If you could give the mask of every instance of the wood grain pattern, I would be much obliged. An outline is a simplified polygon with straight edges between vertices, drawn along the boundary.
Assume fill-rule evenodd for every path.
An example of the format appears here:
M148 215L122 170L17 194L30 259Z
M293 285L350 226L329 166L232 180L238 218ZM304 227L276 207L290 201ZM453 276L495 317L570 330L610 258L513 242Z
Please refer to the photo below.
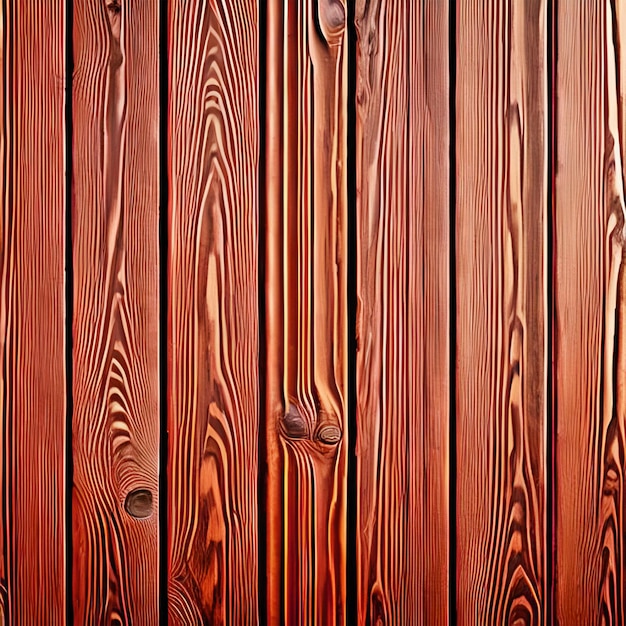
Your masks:
M259 401L258 386L258 163L259 141L258 94L258 4L256 0L197 2L171 1L168 16L169 44L168 151L169 191L169 315L168 320L169 484L169 624L251 625L258 623L257 494Z
M75 624L155 624L158 620L158 459L159 455L158 302L159 295L158 220L159 179L158 42L159 22L157 4L128 0L74 0L73 157L73 206L72 210L74 287L73 357L73 449L74 473L73 508L73 602Z
M626 431L624 326L626 322L626 287L624 269L624 184L625 62L623 45L626 25L623 3L599 2L557 4L556 90L556 172L554 214L555 234L555 329L556 519L555 615L559 623L623 624L625 620L626 580L624 479Z
M542 1L483 3L465 0L457 6L456 151L456 282L457 350L456 373L457 467L457 598L458 624L543 624L546 613L546 558L545 451L547 362L547 92L546 3Z
M267 611L265 624L346 624L346 502L347 456L346 382L347 370L346 298L347 192L346 169L347 56L346 7L342 0L270 0L267 11L266 244L266 362L265 468L267 507Z
M448 624L449 317L449 154L448 5L437 1L405 4L386 0L359 0L356 4L357 56L357 235L358 239L357 472L358 507L357 516L358 624Z
M0 98L0 419L0 623L10 625L65 624L65 504L64 481L65 453L64 258L65 223L64 154L64 2L52 1L37 3L3 2L0 7L0 57L2 64L2 84Z

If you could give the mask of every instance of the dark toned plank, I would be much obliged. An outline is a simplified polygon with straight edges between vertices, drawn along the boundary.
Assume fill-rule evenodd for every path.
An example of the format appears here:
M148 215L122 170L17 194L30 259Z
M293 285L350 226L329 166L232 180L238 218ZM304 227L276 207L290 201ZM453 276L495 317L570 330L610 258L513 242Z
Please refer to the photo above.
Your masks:
M346 483L347 473L346 366L346 242L347 193L346 178L347 48L346 7L341 0L271 0L267 6L267 49L266 254L266 290L267 398L265 421L265 459L267 539L267 624L346 624Z
M75 624L155 624L158 620L158 469L159 447L158 328L159 269L158 244L159 145L158 76L158 3L135 1L74 0L73 159L73 240L74 292L73 355L73 431L74 473L73 510L73 602Z
M623 624L626 620L625 518L624 485L626 347L624 331L626 324L626 286L624 268L624 225L625 213L622 164L624 156L624 8L614 14L615 3L558 3L556 62L556 171L554 212L555 246L555 327L556 523L555 615L560 624L579 623Z
M356 535L358 564L358 624L448 624L449 530L448 505L449 423L449 258L450 254L449 141L448 4L436 1L408 4L371 0L359 0L356 4L357 54L357 200L358 298L357 415L358 503Z
M546 3L542 1L485 3L465 0L457 5L456 26L456 285L457 353L456 366L457 518L457 598L458 624L543 624L546 614L546 558L545 451L547 364L547 104Z
M168 18L169 42L168 162L169 178L169 256L168 379L169 427L168 512L169 528L169 622L173 624L250 625L258 623L257 507L258 385L258 158L259 146L258 93L258 9L256 0L194 2L170 1Z
M8 625L65 624L65 501L64 484L65 446L64 266L65 252L64 128L65 2L51 0L47 2L3 2L0 8L0 57L2 61L2 90L0 96L0 420L0 622Z

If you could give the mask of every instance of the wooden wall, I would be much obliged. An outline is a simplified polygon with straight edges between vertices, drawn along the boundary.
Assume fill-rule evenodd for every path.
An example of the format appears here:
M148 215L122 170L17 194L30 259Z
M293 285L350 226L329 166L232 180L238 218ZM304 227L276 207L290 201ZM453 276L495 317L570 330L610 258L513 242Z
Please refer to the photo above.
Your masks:
M626 623L626 273L624 174L626 113L625 1L461 0L168 0L3 0L0 12L0 624L309 626L620 624Z

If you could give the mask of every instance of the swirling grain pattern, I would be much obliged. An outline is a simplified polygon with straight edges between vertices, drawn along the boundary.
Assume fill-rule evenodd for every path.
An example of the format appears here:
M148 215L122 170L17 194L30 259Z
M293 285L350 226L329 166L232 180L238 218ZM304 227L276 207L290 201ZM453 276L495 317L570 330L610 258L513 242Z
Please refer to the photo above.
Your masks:
M465 0L456 7L456 289L457 593L458 624L543 624L546 614L546 463L545 436L547 408L547 84L546 2L542 1L483 3ZM571 625L593 622L563 622Z
M270 0L267 5L266 202L266 357L265 457L267 540L267 615L261 617L264 624L309 624L342 625L346 623L346 540L347 418L346 414L347 340L346 253L347 235L346 120L347 106L347 8L342 0Z
M357 459L357 527L358 625L448 624L448 556L449 316L449 212L448 5L437 1L405 4L388 0L359 0L356 4L357 56L357 248L358 252Z
M133 0L75 0L73 41L75 70L73 80L73 201L72 206L74 290L73 355L73 603L75 624L156 624L158 620L158 459L159 455L158 310L159 287L158 226L159 158L158 135L158 4Z
M555 331L556 527L555 615L560 624L625 624L626 580L624 479L626 434L624 327L626 323L626 288L624 268L624 222L626 213L623 178L626 69L623 46L626 24L623 3L599 2L557 4L556 86L556 172L554 214L555 236Z
M169 85L168 106L169 241L168 388L169 418L168 518L169 528L169 624L252 625L258 623L257 530L257 494L259 401L258 384L258 157L259 147L258 84L258 9L256 0L193 2L172 0L168 14Z
M65 625L65 508L64 477L65 463L64 244L65 191L64 178L64 93L65 9L63 1L23 2L7 0L0 4L0 59L3 68L0 99L0 457L0 623L13 626L38 624Z

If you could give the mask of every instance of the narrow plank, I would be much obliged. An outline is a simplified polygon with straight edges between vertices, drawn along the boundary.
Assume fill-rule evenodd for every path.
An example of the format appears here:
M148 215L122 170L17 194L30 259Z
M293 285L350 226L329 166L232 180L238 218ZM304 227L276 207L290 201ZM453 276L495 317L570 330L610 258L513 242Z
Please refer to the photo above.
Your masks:
M456 150L456 280L457 352L456 366L457 516L457 600L458 624L543 624L546 614L546 480L545 437L547 406L547 87L547 13L545 1L487 3L465 0L457 5Z
M64 489L65 447L65 381L64 282L65 236L64 145L65 3L58 0L38 3L3 2L0 7L0 57L2 61L2 92L0 98L0 196L2 205L0 213L0 441L0 623L9 625L65 624L65 496Z
M258 167L259 145L258 96L258 0L199 2L171 1L168 16L169 92L168 107L169 237L168 391L169 415L168 523L169 527L169 624L253 625L258 623L257 494L259 407L258 373Z
M357 56L357 229L358 234L357 477L358 488L357 523L358 624L448 624L449 534L448 499L450 264L448 3L432 1L407 4L382 0L359 0L356 4Z
M158 620L158 474L159 440L158 307L159 288L158 227L159 170L158 51L159 16L157 4L126 0L75 0L73 10L74 79L73 84L73 203L72 207L74 288L73 359L73 605L75 624L155 624Z
M338 625L346 623L346 523L347 433L346 404L347 348L346 248L347 188L346 172L347 52L346 7L341 0L269 0L267 8L266 248L266 374L265 457L267 540L267 624L313 624Z
M623 174L625 114L624 104L625 74L624 41L626 24L623 5L598 1L583 3L559 3L556 15L557 38L556 57L556 168L554 215L555 257L555 337L556 511L555 615L560 624L577 623L623 624L626 620L626 578L624 485L626 433L625 359L626 289L624 266L624 228L625 214Z

